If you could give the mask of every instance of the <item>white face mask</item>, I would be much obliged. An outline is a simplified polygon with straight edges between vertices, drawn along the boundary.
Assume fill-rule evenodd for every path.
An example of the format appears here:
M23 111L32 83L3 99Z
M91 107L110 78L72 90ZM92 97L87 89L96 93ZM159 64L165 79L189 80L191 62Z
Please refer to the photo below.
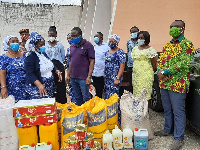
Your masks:
M144 45L145 44L145 40L141 39L138 39L137 41L139 46Z
M135 39L137 38L138 33L136 31L135 33L131 33L132 38Z
M54 37L49 37L49 40L50 42L54 42L56 38Z

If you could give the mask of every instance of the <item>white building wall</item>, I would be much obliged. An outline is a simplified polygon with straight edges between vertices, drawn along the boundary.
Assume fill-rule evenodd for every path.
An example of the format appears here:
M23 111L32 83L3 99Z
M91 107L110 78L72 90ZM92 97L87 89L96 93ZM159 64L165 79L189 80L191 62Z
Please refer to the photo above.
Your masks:
M87 39L88 40L90 40L91 32L92 32L92 28L93 20L95 12L96 0L88 0L88 1L86 0L88 3L86 15L85 20L81 20L85 22L85 25L83 31L83 37Z
M29 28L31 32L36 31L40 34L47 40L48 36L47 35L49 27L49 26L54 25L57 27L58 35L58 40L63 43L66 49L69 46L67 40L66 41L66 36L71 30L74 26L79 26L79 22L81 10L81 6L64 6L58 5L36 4L27 4L19 3L15 4L9 3L2 3L1 1L0 6L0 26L1 30L0 35L0 54L4 53L2 44L5 37L9 35L17 35L19 38L19 30L23 28Z
M104 41L107 42L109 32L111 17L111 0L84 0L83 11L82 15L81 20L80 26L83 32L83 37L90 41L94 44L93 39L93 38L97 31L98 32L102 32L104 35Z
M96 9L94 19L92 30L91 37L93 43L93 38L96 33L98 32L102 32L104 36L104 41L107 42L108 38L110 25L111 17L111 1L109 0L97 0Z

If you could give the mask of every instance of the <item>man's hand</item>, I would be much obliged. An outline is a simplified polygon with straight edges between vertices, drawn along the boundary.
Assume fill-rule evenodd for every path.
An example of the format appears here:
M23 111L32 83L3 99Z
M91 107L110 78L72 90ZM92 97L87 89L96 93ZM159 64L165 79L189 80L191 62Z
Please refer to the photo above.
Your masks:
M90 85L91 83L91 78L89 77L87 77L86 82L87 85Z
M164 76L162 80L165 81L165 82L170 80L171 79L167 76Z
M160 80L161 80L166 76L164 75L160 72L164 70L163 69L159 71L157 75Z

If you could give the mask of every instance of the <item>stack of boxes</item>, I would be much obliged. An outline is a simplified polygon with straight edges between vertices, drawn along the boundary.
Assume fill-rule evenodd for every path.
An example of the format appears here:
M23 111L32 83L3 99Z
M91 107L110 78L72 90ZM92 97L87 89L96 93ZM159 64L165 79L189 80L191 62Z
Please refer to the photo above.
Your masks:
M15 125L18 127L27 127L31 126L57 122L57 116L55 103L55 99L53 98L46 98L42 99L26 100L22 100L15 104L14 107L13 113L15 118Z
M55 102L55 98L42 98L44 99L23 100L22 100L15 104L13 110L13 114L15 118L15 124L17 128L18 126L19 147L23 148L24 146L28 146L33 149L35 148L39 150L43 147L48 147L52 144L52 150L58 150L59 148L58 135L57 118L57 114ZM48 143L52 143L51 144L48 145ZM37 142L39 141L40 143ZM32 146L34 145L35 147Z
M13 111L12 106L14 105L15 101L13 96L10 96L6 99L0 100L0 124L1 122L0 129L0 149L3 150L16 150L18 147L18 139L17 128L16 128L14 123L15 121L12 114L13 114Z

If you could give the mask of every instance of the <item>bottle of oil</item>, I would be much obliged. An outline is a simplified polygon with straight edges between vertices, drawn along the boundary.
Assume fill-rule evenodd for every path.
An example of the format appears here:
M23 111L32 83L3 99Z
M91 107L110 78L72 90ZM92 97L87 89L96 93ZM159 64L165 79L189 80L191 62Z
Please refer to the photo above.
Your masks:
M122 131L117 127L119 126L115 125L115 129L112 130L113 140L113 146L115 150L118 150L123 148L122 137Z
M112 146L113 138L112 134L109 132L109 130L107 130L107 131L103 136L103 150L113 150Z
M123 142L124 148L132 148L133 150L133 142L132 141L133 133L132 128L131 130L128 126L124 129L123 130Z

